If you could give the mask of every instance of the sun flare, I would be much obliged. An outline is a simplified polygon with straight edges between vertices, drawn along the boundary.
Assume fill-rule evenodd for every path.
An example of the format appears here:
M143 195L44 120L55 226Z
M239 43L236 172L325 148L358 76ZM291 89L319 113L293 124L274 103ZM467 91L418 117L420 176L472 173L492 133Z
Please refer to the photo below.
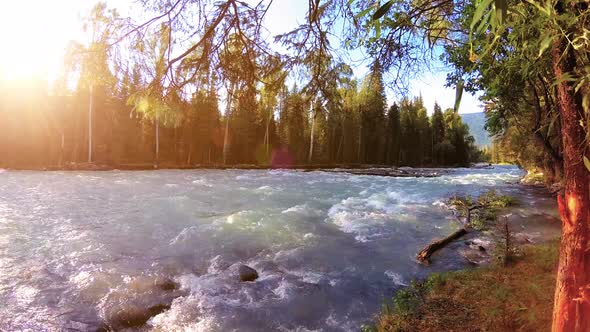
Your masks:
M7 1L0 4L0 46L0 80L11 80L42 79L51 81L57 76L62 66L64 50L69 40L80 38L81 34L79 27L78 16L74 5L75 1L69 0L59 1L33 1L27 2Z

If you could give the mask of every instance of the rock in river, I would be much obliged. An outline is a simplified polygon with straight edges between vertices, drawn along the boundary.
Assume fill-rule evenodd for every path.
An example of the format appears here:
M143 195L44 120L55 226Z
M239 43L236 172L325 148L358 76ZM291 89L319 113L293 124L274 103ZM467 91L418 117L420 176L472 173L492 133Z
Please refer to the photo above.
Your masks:
M252 281L256 280L259 276L256 270L248 266L244 265L240 265L238 269L239 277L240 281L244 282L247 281Z

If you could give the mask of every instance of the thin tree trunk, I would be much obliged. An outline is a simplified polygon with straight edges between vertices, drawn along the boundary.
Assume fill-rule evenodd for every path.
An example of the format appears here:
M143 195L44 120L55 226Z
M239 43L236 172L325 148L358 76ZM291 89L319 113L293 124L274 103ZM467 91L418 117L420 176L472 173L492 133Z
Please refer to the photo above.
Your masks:
M226 92L228 93L227 97L225 117L226 118L224 138L223 147L223 165L226 165L227 159L228 149L229 141L228 143L229 133L229 124L231 116L231 104L233 96L234 85L231 83L228 91Z
M192 143L192 139L191 142L189 145L187 159L187 165L191 165L192 159L191 161L193 147Z
M270 136L269 129L271 117L273 116L273 111L271 110L267 119L265 135L265 141L266 153L266 157L269 157L270 151L269 152L270 146Z
M590 331L590 187L590 172L584 167L583 156L589 156L589 146L585 139L585 132L580 124L585 122L580 92L576 94L571 82L563 81L557 85L558 103L561 121L563 149L564 173L565 184L563 192L558 195L558 206L562 221L562 233L559 264L555 294L552 331ZM560 40L555 43L553 53L553 62L554 72L557 79L566 73L572 73L576 66L575 55L570 46L562 58L566 45L564 40Z
M266 156L270 155L269 154L269 127L270 119L271 118L267 119L266 127L265 131L264 142L266 152Z
M336 143L338 139L336 137L336 126L334 125L332 129L332 133L328 141L329 146L328 144L330 162L334 162L336 160L337 156L336 157L337 152Z
M312 123L311 130L310 145L309 150L308 163L310 163L312 162L313 152L314 142L315 122L315 116L316 112L314 112L314 103L312 100L311 109Z
M268 118L266 131L267 133L267 143L266 152L267 156L270 156L270 122L273 116L273 113L275 113L271 111L270 115L269 113L269 118Z
M345 135L344 132L346 131L342 130L342 134L340 137L338 148L336 154L336 162L339 162L343 160L345 158L341 158L342 144L343 146L344 136Z
M89 100L89 105L88 126L88 163L92 163L92 127L93 95L93 86L91 83L90 87Z
M174 149L174 162L177 163L179 162L179 149L178 147L181 142L179 142L178 137L178 131L176 127L174 127Z
M62 167L64 158L65 139L65 135L62 131L61 136L60 154L59 163L58 167Z
M155 130L155 160L154 167L157 168L159 164L159 121L158 117L156 117Z
M358 144L357 161L359 163L361 163L361 158L362 140L362 124L359 128L359 139Z

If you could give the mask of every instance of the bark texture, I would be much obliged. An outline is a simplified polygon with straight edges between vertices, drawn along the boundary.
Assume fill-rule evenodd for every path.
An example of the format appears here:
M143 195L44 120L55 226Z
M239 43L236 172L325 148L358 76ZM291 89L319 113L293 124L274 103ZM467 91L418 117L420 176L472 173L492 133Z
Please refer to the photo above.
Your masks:
M581 98L581 94L576 94L571 82L562 82L557 85L558 101L558 106L560 113L562 133L564 172L565 183L563 192L559 194L558 199L559 212L562 220L562 236L560 248L560 256L555 295L552 331L590 331L590 181L590 174L583 163L583 156L589 152L588 144L585 140L585 133L581 125L581 121L585 121ZM554 43L553 54L553 67L555 74L558 79L565 73L574 72L576 65L576 59L571 46L566 52L565 41L561 40Z

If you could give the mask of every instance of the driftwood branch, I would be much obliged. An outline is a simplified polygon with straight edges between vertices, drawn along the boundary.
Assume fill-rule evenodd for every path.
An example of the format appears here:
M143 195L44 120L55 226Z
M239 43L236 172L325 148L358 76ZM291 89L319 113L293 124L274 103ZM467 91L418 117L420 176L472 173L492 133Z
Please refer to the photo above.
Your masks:
M430 264L430 256L450 243L461 237L467 233L467 227L471 227L471 211L479 209L483 207L482 205L474 205L469 207L465 206L465 210L467 211L467 226L456 231L451 234L445 238L441 240L436 240L429 244L416 255L416 259L421 263Z
M423 263L428 264L430 263L430 256L435 252L444 247L453 241L467 234L467 230L464 228L462 228L449 235L445 238L440 240L436 240L427 246L417 254L417 260Z
M419 262L426 264L430 264L430 256L437 251L443 248L450 243L455 240L467 234L468 233L467 228L471 228L471 211L482 208L485 206L477 204L472 206L464 206L467 214L466 219L466 226L454 232L443 239L433 241L418 253L416 257Z

